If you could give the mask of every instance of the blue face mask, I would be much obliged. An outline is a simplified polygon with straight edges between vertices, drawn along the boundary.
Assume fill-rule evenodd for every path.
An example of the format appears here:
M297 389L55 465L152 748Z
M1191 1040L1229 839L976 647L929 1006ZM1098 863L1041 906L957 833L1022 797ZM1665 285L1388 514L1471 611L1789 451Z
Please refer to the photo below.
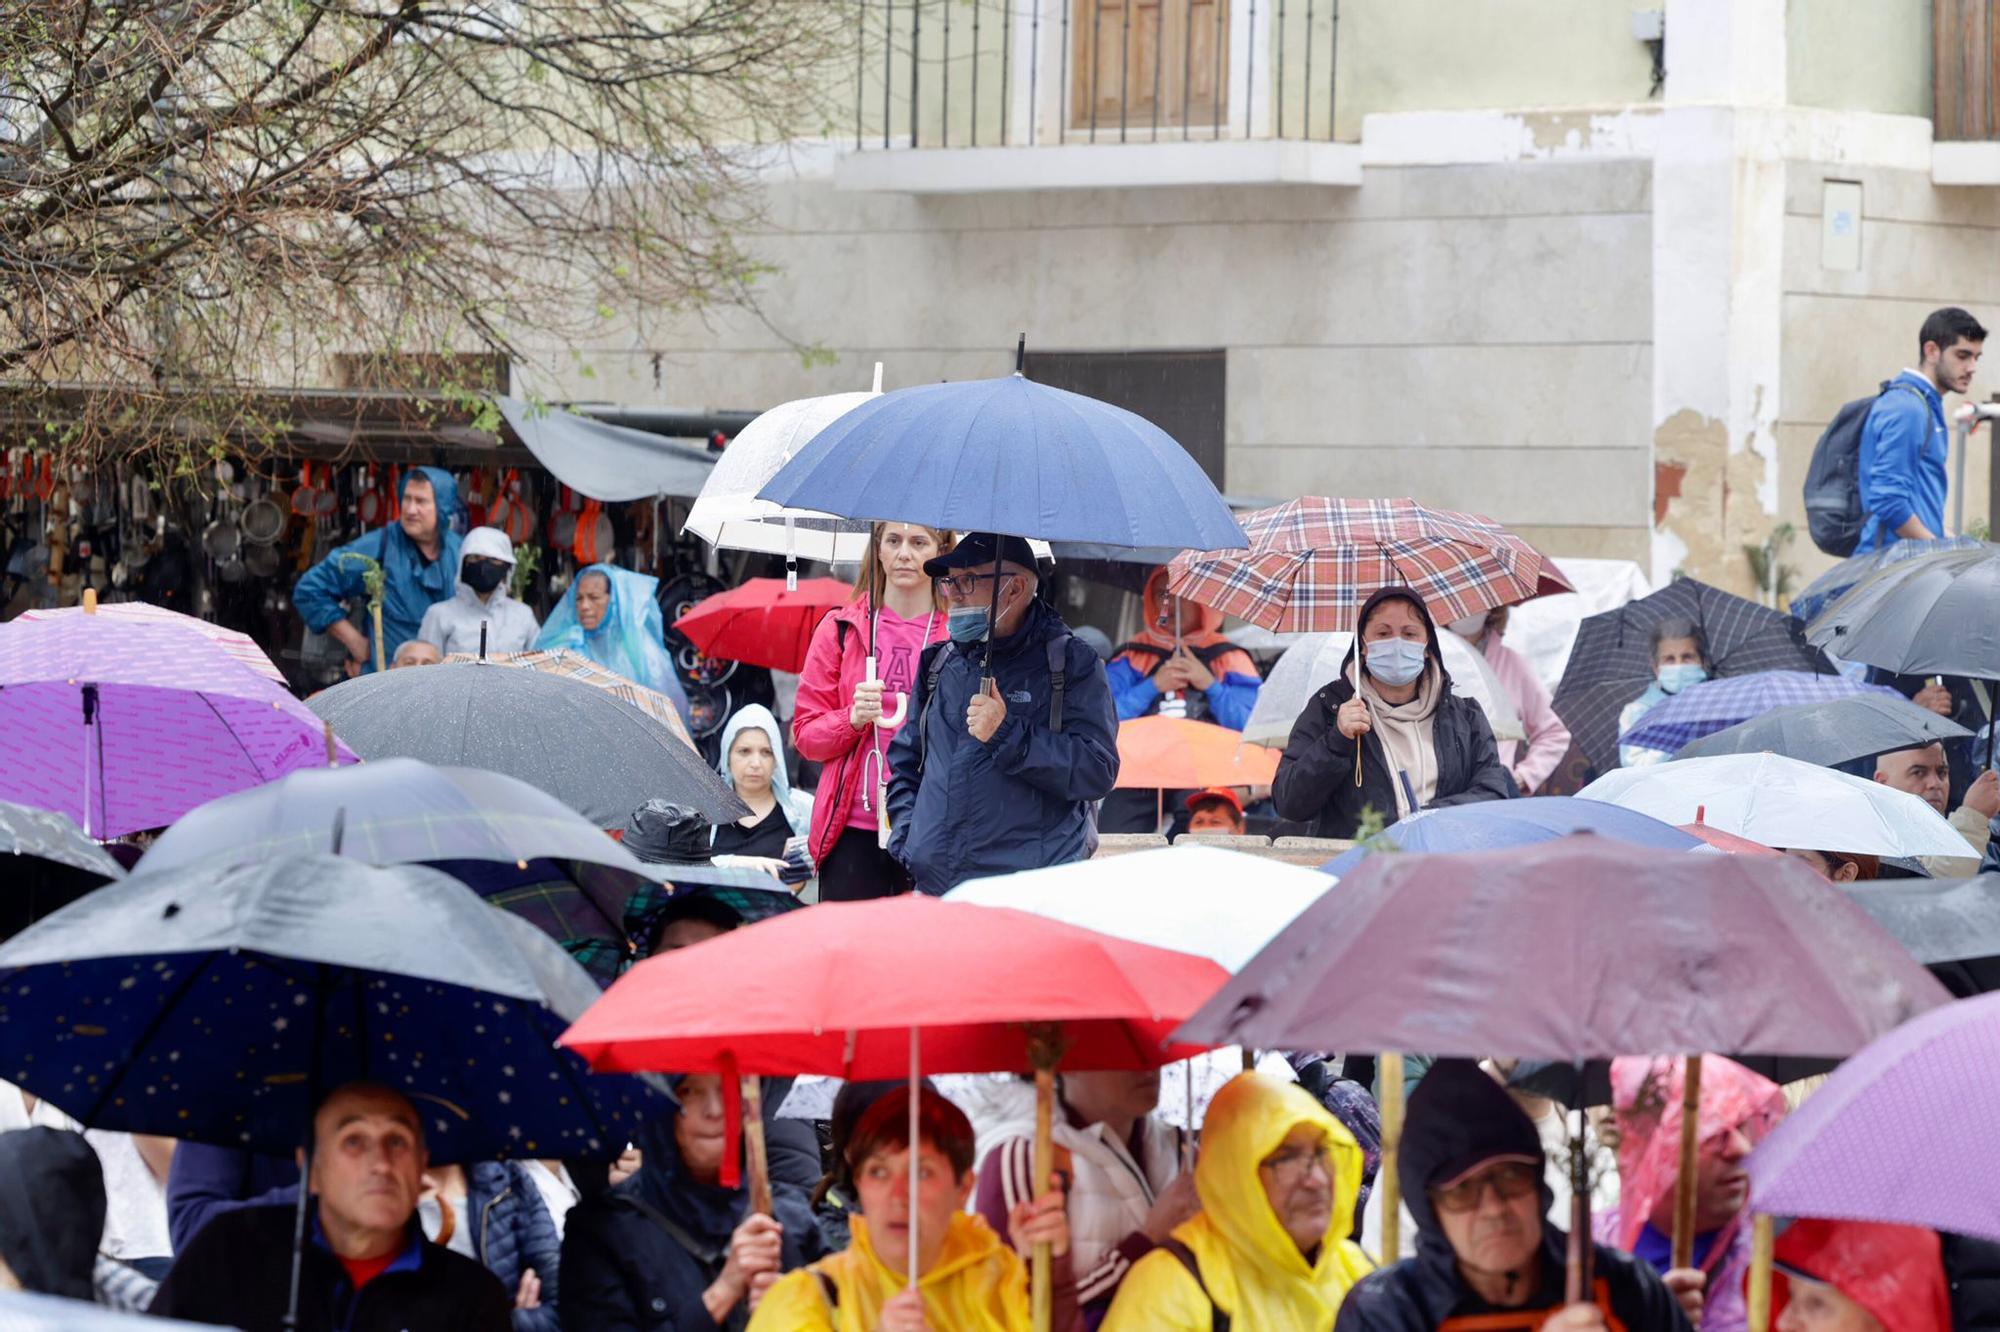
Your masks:
M1676 694L1686 687L1704 682L1707 678L1706 669L1699 663L1678 663L1661 666L1657 673L1657 680L1662 691L1670 695Z
M1426 661L1426 646L1420 642L1398 638L1377 640L1367 643L1365 654L1368 673L1378 681L1393 686L1406 685L1417 679L1424 669Z
M948 633L951 640L962 645L974 644L982 641L987 637L988 623L988 609L984 606L952 608L948 613L947 622Z

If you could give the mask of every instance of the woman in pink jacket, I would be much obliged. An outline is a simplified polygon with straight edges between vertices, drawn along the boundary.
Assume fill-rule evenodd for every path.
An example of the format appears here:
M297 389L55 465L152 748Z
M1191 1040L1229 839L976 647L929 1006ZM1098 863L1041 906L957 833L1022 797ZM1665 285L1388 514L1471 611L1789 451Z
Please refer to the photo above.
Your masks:
M853 601L825 617L817 626L802 673L793 718L793 740L802 757L823 765L819 798L815 802L807 848L819 872L821 901L865 900L909 891L908 874L885 852L888 747L904 717L900 703L914 693L922 650L946 637L946 615L923 563L952 549L954 535L917 524L875 523ZM875 679L868 680L869 656L876 661Z

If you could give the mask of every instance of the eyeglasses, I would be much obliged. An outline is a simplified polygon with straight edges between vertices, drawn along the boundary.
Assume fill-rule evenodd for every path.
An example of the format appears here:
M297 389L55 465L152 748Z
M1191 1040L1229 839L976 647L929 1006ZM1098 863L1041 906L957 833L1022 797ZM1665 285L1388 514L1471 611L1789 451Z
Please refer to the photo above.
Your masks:
M1519 1162L1507 1162L1445 1188L1432 1191L1432 1200L1439 1210L1454 1213L1473 1211L1481 1202L1489 1186L1501 1202L1512 1202L1526 1196L1539 1187L1542 1173L1535 1165Z
M1318 1166L1330 1179L1333 1172L1331 1160L1325 1146L1309 1148L1290 1148L1275 1153L1259 1163L1260 1170L1268 1170L1277 1181L1287 1185L1296 1184L1309 1176L1313 1167Z
M944 576L935 580L938 587L949 594L962 598L968 597L977 591L980 582L993 580L997 577L1003 579L1017 576L1010 573L995 574L988 572Z

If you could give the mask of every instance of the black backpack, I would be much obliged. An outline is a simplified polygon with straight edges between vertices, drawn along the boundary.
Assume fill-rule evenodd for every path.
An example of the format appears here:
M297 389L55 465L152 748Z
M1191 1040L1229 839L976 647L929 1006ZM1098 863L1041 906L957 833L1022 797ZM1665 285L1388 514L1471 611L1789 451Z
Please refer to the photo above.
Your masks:
M1879 398L1895 386L1924 398L1915 386L1884 381L1874 396L1857 399L1842 406L1817 441L1808 467L1803 493L1810 535L1816 547L1828 555L1844 558L1853 554L1870 520L1862 504L1859 485L1859 459L1862 435L1869 415Z

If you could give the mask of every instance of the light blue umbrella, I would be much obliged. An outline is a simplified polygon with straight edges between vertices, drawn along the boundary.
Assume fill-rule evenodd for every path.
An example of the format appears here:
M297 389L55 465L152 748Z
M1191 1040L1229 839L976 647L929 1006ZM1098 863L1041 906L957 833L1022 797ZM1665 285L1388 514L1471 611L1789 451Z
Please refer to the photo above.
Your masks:
M1667 850L1693 850L1703 845L1697 838L1657 818L1602 801L1572 797L1532 797L1467 804L1422 811L1400 821L1373 840L1356 846L1321 867L1322 872L1338 876L1351 872L1362 860L1377 851L1428 853L1484 851L1533 844L1587 831L1617 841Z
M1841 676L1800 671L1761 671L1711 680L1685 688L1656 705L1619 739L1618 744L1675 753L1696 740L1785 707L1822 703L1869 693L1897 696L1888 686L1861 684Z

